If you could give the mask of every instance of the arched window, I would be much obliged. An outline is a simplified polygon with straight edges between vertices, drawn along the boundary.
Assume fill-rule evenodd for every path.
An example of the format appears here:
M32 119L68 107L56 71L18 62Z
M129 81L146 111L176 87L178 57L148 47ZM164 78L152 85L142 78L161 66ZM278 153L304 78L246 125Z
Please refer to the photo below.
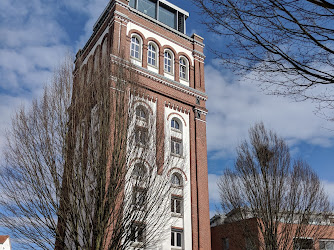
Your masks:
M146 169L144 165L139 163L135 164L133 172L133 175L137 177L144 177L146 174Z
M177 187L182 186L182 176L181 178L180 174L176 173L173 173L171 179L171 181L172 185Z
M131 39L131 57L135 58L139 60L141 60L141 41L137 36L133 36Z
M147 118L147 111L144 107L140 105L140 107L139 105L136 109L136 117L140 119L146 120Z
M171 127L177 130L180 130L180 126L179 122L175 119L172 119L171 122Z
M172 65L173 60L173 56L171 52L169 51L165 51L164 56L164 71L168 73L173 74L173 63Z
M152 65L153 66L157 66L157 48L153 43L149 43L148 48L148 64Z
M181 57L179 62L180 72L180 78L184 80L188 80L188 60L183 57Z

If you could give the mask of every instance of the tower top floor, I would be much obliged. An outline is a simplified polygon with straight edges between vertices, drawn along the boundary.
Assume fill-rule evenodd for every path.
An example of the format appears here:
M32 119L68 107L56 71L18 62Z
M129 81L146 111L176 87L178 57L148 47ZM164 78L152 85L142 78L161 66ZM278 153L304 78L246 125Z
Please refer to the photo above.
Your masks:
M186 33L186 19L190 16L188 12L172 4L165 0L110 0L105 9L98 19L93 28L93 33L83 48L79 50L76 56L76 69L84 69L83 66L87 64L88 74L92 68L100 64L101 58L110 57L110 61L116 60L116 57L125 59L126 62L131 62L133 67L142 75L160 79L154 82L157 89L160 85L156 82L163 82L177 90L188 94L196 98L206 101L207 97L205 93L204 72L204 61L205 57L203 53L204 47L203 38L195 34L189 37Z
M165 0L128 0L131 11L132 11L144 17L149 19L159 25L166 26L171 28L184 34L186 33L186 20L189 16L188 12L184 10ZM94 25L93 29L94 31L98 29L102 23L104 18L109 12L109 5L114 1L111 0Z

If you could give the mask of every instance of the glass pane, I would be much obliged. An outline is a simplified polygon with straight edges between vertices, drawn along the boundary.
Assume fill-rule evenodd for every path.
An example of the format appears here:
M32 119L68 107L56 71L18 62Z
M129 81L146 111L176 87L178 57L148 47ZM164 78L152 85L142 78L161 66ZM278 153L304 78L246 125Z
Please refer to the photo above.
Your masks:
M185 28L184 21L184 16L183 14L179 12L178 19L178 31L181 31L179 32L185 33L184 26Z
M175 123L175 128L174 126L175 129L179 129L179 124L176 120Z
M130 239L131 241L135 241L135 236L136 230L135 226L132 226L131 229Z
M151 17L156 19L156 2L151 0L138 0L138 10L147 15Z
M142 226L138 226L138 232L137 241L139 242L143 242L144 240L144 227Z
M171 212L174 212L174 199L172 197L171 202Z
M320 240L319 245L320 250L334 250L334 242L332 241L321 241Z
M176 154L180 154L180 144L176 142L175 143L175 152Z
M176 213L181 213L181 201L179 200L175 200L176 202Z
M182 246L181 241L181 233L177 233L177 246L181 247Z
M171 232L171 246L175 246L174 232Z
M178 186L182 184L181 183L180 177L175 174L173 174L172 177L172 184L173 184Z
M175 18L176 20L176 15L175 11L169 8L168 7L161 4L160 6L159 4L159 21L160 21L165 24L175 29L176 27Z
M155 66L156 64L156 59L155 61L156 55L156 48L152 45L150 43L148 50L148 63Z
M138 38L134 37L132 37L131 48L131 56L139 59L139 43L140 45Z
M130 7L135 8L135 1L137 0L130 0L129 5Z

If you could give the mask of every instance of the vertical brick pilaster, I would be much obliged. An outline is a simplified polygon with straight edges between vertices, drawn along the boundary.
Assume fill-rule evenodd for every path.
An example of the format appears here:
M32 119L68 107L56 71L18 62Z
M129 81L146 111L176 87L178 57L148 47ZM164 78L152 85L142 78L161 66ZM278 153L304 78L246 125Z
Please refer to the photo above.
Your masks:
M198 214L197 205L198 207L197 200L197 182L196 161L196 155L195 148L196 150L195 129L195 123L194 112L190 112L190 161L191 189L191 207L192 229L192 246L194 250L198 250Z
M143 44L142 55L142 67L147 68L147 58L148 48L147 44Z
M114 22L112 26L109 29L109 34L113 34L113 39L110 40L110 51L109 49L110 54L117 55L118 55L118 48L119 42L120 36L119 38L120 23L116 22Z
M163 169L164 163L164 151L165 135L164 122L165 106L162 98L161 98L157 100L157 108L156 127L156 161L158 172L158 174L161 174Z
M196 89L200 89L200 66L199 61L195 59L194 62L194 88Z
M130 48L130 44L128 47L128 42L126 32L126 22L122 21L122 23L120 25L120 36L121 34L119 41L119 55L123 58L125 59L128 55L129 58L130 52L128 52L128 48Z
M197 186L198 216L198 222L199 244L199 248L197 249L204 250L211 249L210 221L209 208L208 185L208 179L207 156L206 129L206 124L203 120L195 119L196 155L196 162L197 182Z
M126 47L124 51L124 59L126 60L130 60L130 54L131 42L131 38L130 36L126 36L126 42L125 40L126 44Z
M205 87L204 72L204 64L203 62L199 62L199 66L200 78L200 86L199 90L203 92L205 92Z
M159 74L163 75L164 73L164 51L159 51Z
M177 58L175 58L174 69L174 77L175 81L179 82L179 77L180 79L179 74L179 59Z
M194 66L190 66L189 69L189 87L195 88L194 79Z

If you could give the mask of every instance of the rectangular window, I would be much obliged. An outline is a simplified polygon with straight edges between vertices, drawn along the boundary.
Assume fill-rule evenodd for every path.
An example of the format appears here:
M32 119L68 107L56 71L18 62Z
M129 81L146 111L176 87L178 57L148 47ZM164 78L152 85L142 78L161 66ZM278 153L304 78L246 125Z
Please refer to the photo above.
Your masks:
M172 229L171 234L171 246L178 248L182 248L183 242L181 241L183 241L182 237L183 239L183 231L179 229Z
M143 223L138 222L134 222L132 226L131 227L131 236L130 234L131 241L136 242L144 242L145 238L145 224Z
M152 0L138 0L138 7L137 9L141 12L155 19L156 19L156 5L157 7L156 1Z
M319 240L319 249L322 250L334 250L334 240Z
M139 144L146 145L148 140L148 129L146 128L137 126L135 130L135 139L137 144Z
M172 137L171 140L171 153L178 155L182 155L182 140L175 138Z
M146 201L146 189L138 187L134 187L133 192L133 200L132 202L135 208L141 210L145 209Z
M160 21L165 24L175 29L176 29L176 14L175 10L172 9L167 6L160 3L159 6L159 21Z
M229 239L227 238L222 238L222 249L225 250L229 250Z
M181 214L182 212L182 197L176 196L172 196L171 199L171 212L174 213Z
M297 250L312 250L313 248L313 239L301 238L296 238L292 241L294 241L294 249Z

